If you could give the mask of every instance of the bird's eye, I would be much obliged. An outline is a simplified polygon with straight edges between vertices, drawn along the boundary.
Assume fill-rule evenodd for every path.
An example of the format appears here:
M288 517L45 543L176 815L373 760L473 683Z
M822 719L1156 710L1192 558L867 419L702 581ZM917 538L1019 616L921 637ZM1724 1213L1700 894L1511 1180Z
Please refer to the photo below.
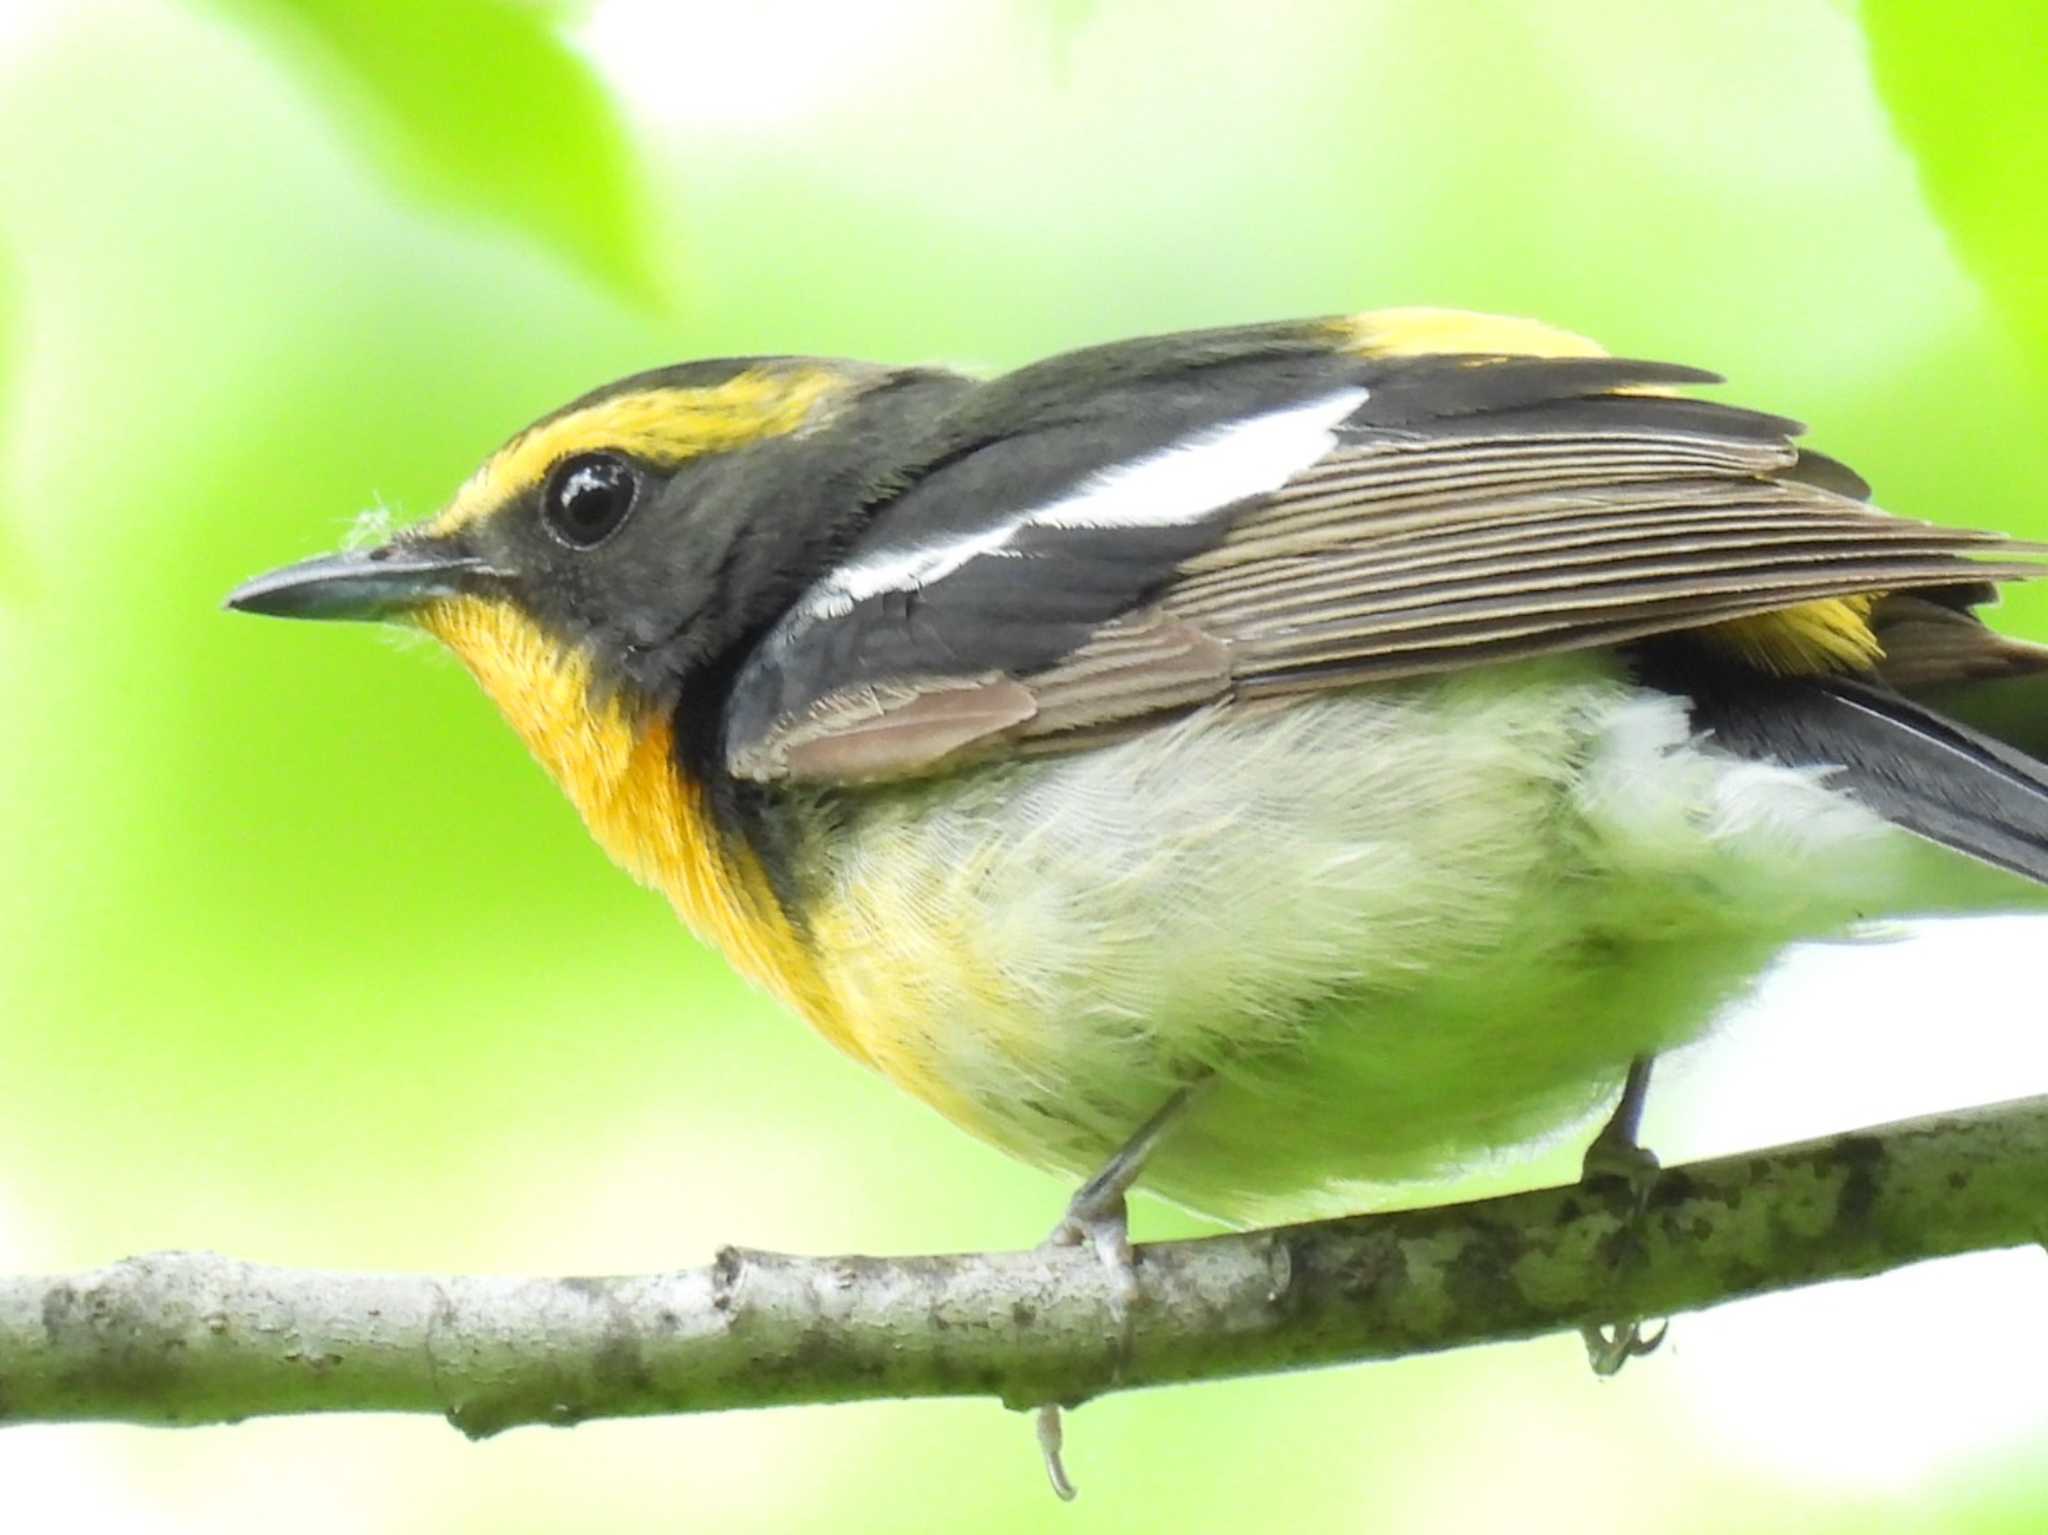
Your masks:
M590 454L567 459L555 467L546 483L542 500L542 520L553 538L572 549L590 549L611 536L627 517L638 495L638 474L628 462L614 454Z

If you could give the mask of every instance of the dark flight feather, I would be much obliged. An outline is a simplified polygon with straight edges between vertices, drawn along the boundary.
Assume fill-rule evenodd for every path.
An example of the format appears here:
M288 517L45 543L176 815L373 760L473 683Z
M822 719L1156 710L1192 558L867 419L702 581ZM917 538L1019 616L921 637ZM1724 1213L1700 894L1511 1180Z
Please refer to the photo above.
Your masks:
M1796 421L1657 391L1714 379L1694 369L1600 357L1364 357L1297 342L1283 329L1206 336L1183 358L1155 343L1059 358L963 394L832 575L770 633L743 668L727 709L727 764L738 777L831 781L914 775L990 750L1056 750L1206 702L1279 696L1633 640L1772 613L1818 600L1924 588L1937 592L2038 574L2043 547L1891 516L1868 505L1851 470L1793 444ZM1344 412L1259 494L1091 515L1089 498L1132 466L1205 446L1323 400Z
M2048 764L1884 686L1845 677L1793 679L1763 678L1722 672L1716 679L1692 668L1689 675L1668 673L1658 681L1691 699L1693 722L1715 747L1739 756L1787 765L1826 767L1830 787L1841 789L1893 824L2038 883L2048 884Z

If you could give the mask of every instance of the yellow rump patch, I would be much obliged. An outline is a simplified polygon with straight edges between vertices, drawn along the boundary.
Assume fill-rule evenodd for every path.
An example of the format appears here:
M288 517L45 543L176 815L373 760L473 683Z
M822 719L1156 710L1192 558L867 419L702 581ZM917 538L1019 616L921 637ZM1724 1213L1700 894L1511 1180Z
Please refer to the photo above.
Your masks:
M639 717L618 700L593 698L589 662L579 650L562 647L508 604L463 596L434 602L416 620L458 655L526 745L579 811L594 838L610 857L640 882L661 890L693 933L722 950L738 970L833 1037L833 1011L806 947L783 914L758 863L743 850L727 848L714 829L702 787L686 780L673 760L673 729L663 715Z
M844 383L825 368L753 367L718 385L698 388L655 388L616 395L542 423L519 435L493 456L462 486L446 509L426 526L430 535L444 535L470 523L540 482L557 462L580 453L602 450L620 451L666 469L703 454L731 450L759 440L785 435L805 424L819 403Z
M1788 676L1873 668L1884 656L1883 649L1868 621L1880 593L1813 601L1775 612L1720 622L1697 631L1702 639L1733 652L1760 670Z
M1421 356L1465 353L1547 357L1606 356L1604 348L1588 338L1531 319L1441 308L1409 307L1366 312L1333 322L1346 348L1373 357Z

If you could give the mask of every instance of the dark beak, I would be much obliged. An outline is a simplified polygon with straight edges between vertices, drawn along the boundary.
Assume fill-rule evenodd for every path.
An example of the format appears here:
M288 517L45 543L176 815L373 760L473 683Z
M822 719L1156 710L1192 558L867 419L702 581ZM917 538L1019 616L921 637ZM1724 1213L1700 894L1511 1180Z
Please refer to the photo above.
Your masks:
M424 542L410 546L398 541L361 551L326 555L299 562L248 581L229 594L224 605L233 610L280 617L335 620L381 620L400 617L435 599L458 594L463 574L483 569L483 562L475 556Z

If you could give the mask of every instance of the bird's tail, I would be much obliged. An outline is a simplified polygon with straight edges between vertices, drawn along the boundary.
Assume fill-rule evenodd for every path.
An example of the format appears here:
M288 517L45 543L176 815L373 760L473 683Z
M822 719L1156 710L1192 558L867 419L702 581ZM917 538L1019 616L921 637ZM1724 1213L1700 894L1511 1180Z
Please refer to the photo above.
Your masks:
M2048 648L2008 639L1983 626L1968 609L1989 596L1989 588L1960 587L1950 591L1887 598L1871 617L1886 656L1875 679L1829 677L1765 679L1687 664L1672 683L1693 699L1693 721L1725 751L1794 766L1831 766L1834 783L1897 826L2048 887Z

